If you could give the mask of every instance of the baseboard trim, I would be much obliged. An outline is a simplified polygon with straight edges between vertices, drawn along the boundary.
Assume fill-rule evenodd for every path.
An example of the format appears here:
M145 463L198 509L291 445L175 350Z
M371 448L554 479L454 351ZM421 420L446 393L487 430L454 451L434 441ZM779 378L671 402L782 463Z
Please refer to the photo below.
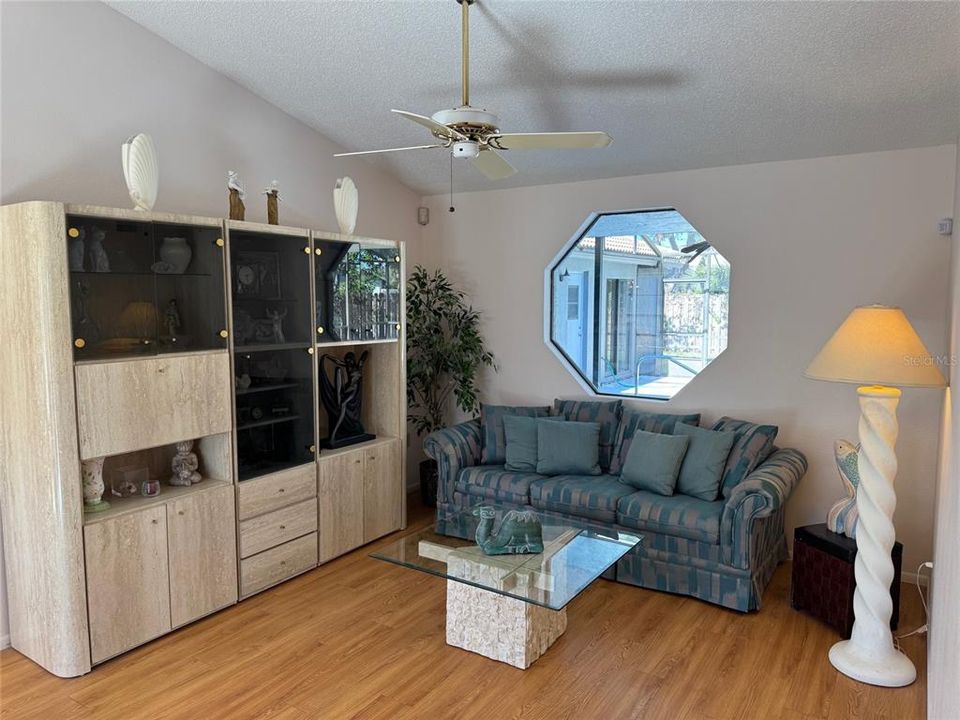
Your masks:
M901 583L909 583L916 585L918 581L918 573L901 571ZM919 583L921 587L927 588L929 581L929 573L919 574Z

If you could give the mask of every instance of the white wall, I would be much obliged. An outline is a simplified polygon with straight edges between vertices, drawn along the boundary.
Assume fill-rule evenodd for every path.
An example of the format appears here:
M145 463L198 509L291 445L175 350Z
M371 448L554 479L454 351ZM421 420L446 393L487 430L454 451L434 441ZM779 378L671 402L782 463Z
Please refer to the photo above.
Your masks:
M702 410L708 423L723 414L780 425L779 444L800 448L808 457L811 469L787 507L788 535L796 525L821 522L841 489L831 449L834 438L856 439L859 410L854 386L805 380L802 373L808 362L855 305L873 302L901 305L932 352L939 355L946 346L950 241L937 234L936 220L952 213L956 148L951 146L721 168L455 195L456 213L447 213L447 197L426 198L433 213L424 234L424 252L465 286L472 302L484 313L484 332L501 370L485 378L483 400L495 403L545 403L556 397L581 397L584 391L543 343L543 270L590 212L675 206L732 264L729 348L669 404L632 401L627 404L665 412ZM906 390L900 408L898 503L895 522L905 549L904 570L910 570L931 557L933 506L942 390Z
M945 402L942 442L942 461L937 490L933 580L931 590L928 666L928 715L931 720L954 720L960 716L960 608L960 556L957 537L960 526L960 153L958 153L956 190L953 215L954 220L951 306L952 316L949 370L950 389Z
M339 149L326 138L100 3L5 3L0 4L2 109L0 137L0 202L5 203L43 199L131 208L120 166L120 143L140 130L151 134L159 149L161 173L157 210L220 217L227 215L226 171L236 169L247 184L247 220L266 222L265 201L259 191L275 178L281 187L280 222L287 225L336 230L332 194L336 178L349 173L361 191L357 233L407 241L410 262L418 261L419 225L415 224L419 196L362 160L335 160L331 155ZM8 637L5 589L0 571L0 638Z

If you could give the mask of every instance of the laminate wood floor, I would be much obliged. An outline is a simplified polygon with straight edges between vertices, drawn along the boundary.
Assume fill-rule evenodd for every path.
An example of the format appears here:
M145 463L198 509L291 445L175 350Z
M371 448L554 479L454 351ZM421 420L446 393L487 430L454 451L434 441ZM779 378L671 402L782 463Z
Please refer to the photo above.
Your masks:
M788 607L789 564L779 567L760 612L744 615L695 600L598 580L568 606L569 630L526 672L444 644L445 583L442 579L368 558L369 546L107 663L83 677L64 681L49 674L13 650L0 652L0 717L11 720L122 720L170 718L259 720L356 719L374 720L471 718L556 719L786 718L793 720L860 718L901 720L925 717L926 638L910 637L902 645L919 669L919 681L905 689L883 689L859 684L833 671L826 653L837 637L827 626ZM922 623L922 611L915 587L904 585L900 633ZM430 522L428 513L411 503L411 530Z

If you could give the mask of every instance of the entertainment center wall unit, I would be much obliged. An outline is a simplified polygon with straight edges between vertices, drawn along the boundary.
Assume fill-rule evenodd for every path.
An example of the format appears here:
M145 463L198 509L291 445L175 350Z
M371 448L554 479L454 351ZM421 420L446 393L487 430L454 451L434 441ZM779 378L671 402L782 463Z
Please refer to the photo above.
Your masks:
M54 674L67 678L89 672L92 666L257 593L406 525L405 460L404 247L398 242L256 223L48 202L26 202L0 208L1 332L8 349L0 357L3 469L0 490L12 646ZM344 413L331 417L322 397L360 386L363 434L343 439ZM102 457L108 508L85 512L81 468ZM201 480L186 486L165 484L184 441L192 441ZM163 482L159 494L112 495L110 485L128 474Z

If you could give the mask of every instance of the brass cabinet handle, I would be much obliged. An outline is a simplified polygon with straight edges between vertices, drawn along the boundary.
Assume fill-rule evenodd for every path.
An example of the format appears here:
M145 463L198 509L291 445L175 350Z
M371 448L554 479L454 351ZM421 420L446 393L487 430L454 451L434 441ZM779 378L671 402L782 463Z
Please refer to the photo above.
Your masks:
M307 353L311 355L315 354L313 353L315 352L313 347L311 347L307 349Z
M322 326L318 326L317 329L317 333L321 335L324 333L324 329Z
M396 255L395 258L395 262L399 262L398 263L401 261L401 257L398 255Z
M215 241L215 245L221 248L225 246L225 242L223 238L217 238Z
M158 524L158 520L156 519L152 519L151 523L155 525Z
M280 530L286 530L286 526L282 524L279 527Z
M162 374L165 372L166 368L165 366L162 366L157 369L158 373Z
M357 459L356 461L355 459L355 464L359 464L361 463L361 459Z
M308 255L311 254L311 250L308 246L303 248L304 253Z
M218 334L220 338L226 339L229 335L228 331L225 329L221 329Z
M69 228L68 231L68 236L72 238L76 238L79 237L80 231L76 228Z
M309 452L314 453L317 451L316 445L310 445L309 448Z
M322 249L318 247L314 249L314 251L317 256L323 255L322 254Z
M86 343L84 338L80 337L82 338L77 338L74 340L74 344L76 348L80 349L84 348Z
M185 513L185 511L181 509L181 510L178 511L178 515L183 516Z
M282 494L283 493L285 492L285 488L282 488L282 487L278 489L278 493Z

